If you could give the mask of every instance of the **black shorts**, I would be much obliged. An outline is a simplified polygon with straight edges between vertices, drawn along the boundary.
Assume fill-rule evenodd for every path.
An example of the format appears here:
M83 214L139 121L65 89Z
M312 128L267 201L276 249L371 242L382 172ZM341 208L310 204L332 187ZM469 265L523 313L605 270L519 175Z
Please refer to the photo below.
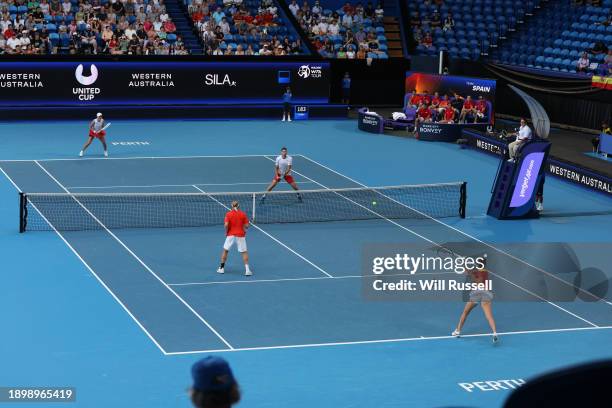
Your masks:
M342 95L343 99L349 99L350 95L350 88L342 88Z
M284 102L283 105L284 112L290 113L291 109L291 103L287 102Z

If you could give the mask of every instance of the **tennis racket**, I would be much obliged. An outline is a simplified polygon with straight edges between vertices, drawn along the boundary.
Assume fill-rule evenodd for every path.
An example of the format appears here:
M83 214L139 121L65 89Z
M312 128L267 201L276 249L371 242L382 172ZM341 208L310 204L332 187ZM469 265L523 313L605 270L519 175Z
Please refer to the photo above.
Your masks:
M104 131L105 130L111 126L111 123L110 122L106 124L100 131Z

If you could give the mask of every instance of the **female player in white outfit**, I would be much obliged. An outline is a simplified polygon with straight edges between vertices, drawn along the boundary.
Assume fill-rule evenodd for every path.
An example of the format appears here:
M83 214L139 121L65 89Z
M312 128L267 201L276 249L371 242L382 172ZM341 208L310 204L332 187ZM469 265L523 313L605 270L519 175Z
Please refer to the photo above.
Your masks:
M88 140L87 140L79 154L81 158L84 154L84 153L89 146L93 142L94 138L98 138L102 144L104 149L104 156L108 158L108 154L107 145L105 139L106 133L104 129L108 127L103 117L102 113L98 113L95 119L91 121L89 128Z

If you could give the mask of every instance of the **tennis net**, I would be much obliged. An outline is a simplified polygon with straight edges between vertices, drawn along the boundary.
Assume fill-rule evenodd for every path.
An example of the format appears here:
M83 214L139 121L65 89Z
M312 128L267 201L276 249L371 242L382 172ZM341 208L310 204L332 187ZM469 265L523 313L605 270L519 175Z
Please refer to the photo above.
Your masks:
M20 193L20 232L39 230L73 231L102 229L199 227L223 224L225 214L234 200L238 201L251 220L258 224L279 223L295 223L379 219L399 219L465 217L466 182L440 184L313 190L301 190L299 196L293 191L274 191L266 194L233 192L225 193L206 193L202 191L194 193Z

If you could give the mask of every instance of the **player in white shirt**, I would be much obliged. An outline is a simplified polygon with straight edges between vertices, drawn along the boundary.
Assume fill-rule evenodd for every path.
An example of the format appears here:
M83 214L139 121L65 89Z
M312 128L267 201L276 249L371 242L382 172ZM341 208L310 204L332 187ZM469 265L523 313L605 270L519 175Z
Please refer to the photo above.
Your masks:
M282 146L281 150L281 154L276 158L275 163L275 173L274 178L271 183L268 187L266 191L269 192L273 190L279 182L283 179L297 192L297 197L299 201L302 201L302 198L299 192L299 189L294 179L291 175L292 165L292 157L287 154L287 148ZM261 199L263 202L266 198L266 194L264 194Z
M516 140L508 145L509 154L510 158L508 161L513 162L516 160L519 147L521 146L532 138L532 133L524 118L521 118L519 130L516 135Z

